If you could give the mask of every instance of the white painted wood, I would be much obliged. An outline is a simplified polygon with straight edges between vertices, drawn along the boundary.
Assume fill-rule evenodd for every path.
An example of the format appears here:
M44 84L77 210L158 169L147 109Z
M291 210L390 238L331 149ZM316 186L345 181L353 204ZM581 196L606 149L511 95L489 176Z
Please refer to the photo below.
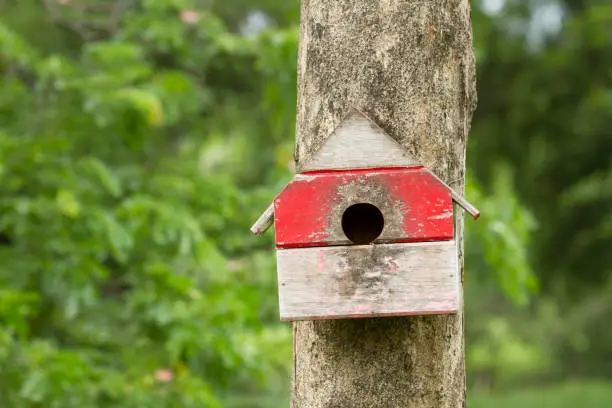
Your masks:
M260 217L254 224L250 229L253 234L258 235L262 235L273 225L274 221L274 203L271 203L268 207Z
M447 242L305 248L277 250L280 317L285 321L433 314L452 314L459 310L459 275L456 241Z
M410 166L419 165L408 152L377 125L362 113L354 108L350 113L333 132L313 158L299 170L303 171L350 169L365 168Z

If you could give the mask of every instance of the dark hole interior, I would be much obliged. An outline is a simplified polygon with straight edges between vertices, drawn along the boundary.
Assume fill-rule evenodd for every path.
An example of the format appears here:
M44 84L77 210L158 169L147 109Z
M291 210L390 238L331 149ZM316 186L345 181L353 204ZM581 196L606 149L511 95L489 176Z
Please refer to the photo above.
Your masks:
M351 206L346 209L342 217L342 227L343 231L349 240L356 244L362 245L372 243L382 233L384 226L384 217L380 210L374 205L366 203L360 203Z

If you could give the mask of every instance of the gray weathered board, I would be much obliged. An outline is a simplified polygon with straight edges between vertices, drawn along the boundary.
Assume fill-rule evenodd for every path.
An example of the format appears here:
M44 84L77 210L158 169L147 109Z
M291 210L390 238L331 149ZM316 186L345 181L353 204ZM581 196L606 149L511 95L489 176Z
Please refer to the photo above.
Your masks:
M314 157L301 168L301 172L313 171L370 168L393 166L398 167L419 165L410 155L407 151L371 120L358 110L353 109L329 137Z
M456 241L428 243L386 244L340 247L320 247L277 250L280 316L285 321L348 318L375 316L393 316L456 313L459 307L459 277Z

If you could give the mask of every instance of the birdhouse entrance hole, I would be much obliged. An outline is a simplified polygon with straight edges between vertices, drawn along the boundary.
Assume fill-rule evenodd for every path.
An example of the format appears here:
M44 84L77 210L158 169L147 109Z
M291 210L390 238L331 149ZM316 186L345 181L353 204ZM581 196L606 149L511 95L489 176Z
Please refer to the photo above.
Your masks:
M382 212L374 205L367 203L361 203L352 205L345 210L342 217L342 228L344 233L349 240L356 244L361 245L369 244L379 237L383 230L384 226L384 218Z

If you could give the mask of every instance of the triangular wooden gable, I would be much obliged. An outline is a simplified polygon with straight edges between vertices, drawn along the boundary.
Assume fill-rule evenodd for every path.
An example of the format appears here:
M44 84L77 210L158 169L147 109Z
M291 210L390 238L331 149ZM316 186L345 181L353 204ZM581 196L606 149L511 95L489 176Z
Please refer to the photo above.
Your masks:
M405 149L365 115L354 108L328 138L311 160L301 167L301 171L332 170L386 167L398 167L419 165L416 161Z

